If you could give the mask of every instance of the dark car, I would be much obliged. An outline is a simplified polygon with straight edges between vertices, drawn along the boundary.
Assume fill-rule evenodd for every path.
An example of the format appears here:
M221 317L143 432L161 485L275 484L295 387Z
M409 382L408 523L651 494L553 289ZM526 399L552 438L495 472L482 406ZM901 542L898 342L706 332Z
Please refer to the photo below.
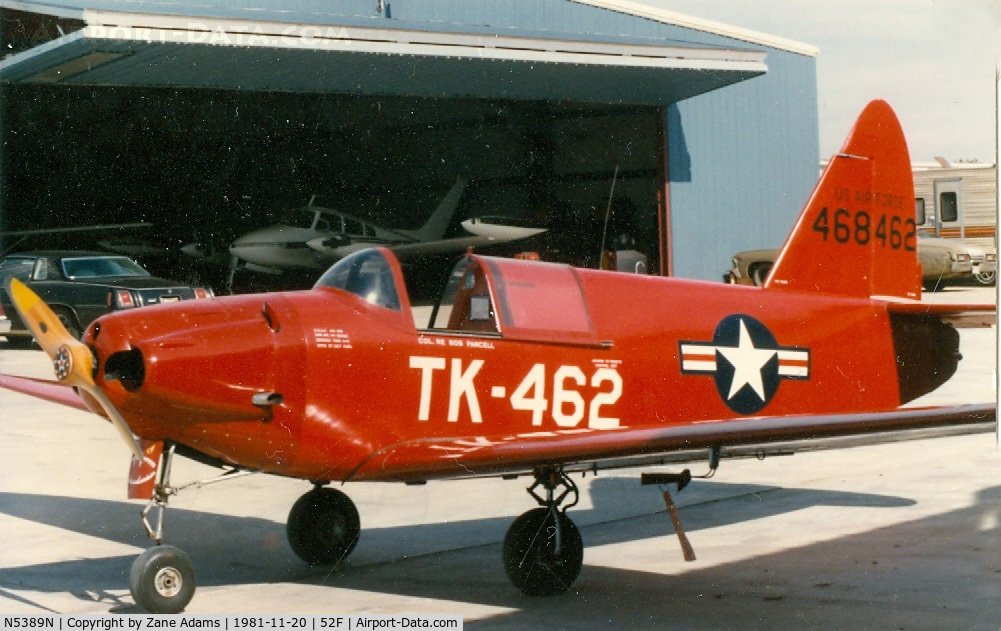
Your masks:
M75 338L95 319L109 312L190 299L212 297L211 288L194 288L178 282L152 276L135 261L125 256L102 253L63 250L29 252L10 254L0 261L0 288L5 288L11 276L21 280L47 303ZM14 345L30 342L31 335L13 307L5 290L0 290L0 305L8 321L0 324L9 331L0 331Z

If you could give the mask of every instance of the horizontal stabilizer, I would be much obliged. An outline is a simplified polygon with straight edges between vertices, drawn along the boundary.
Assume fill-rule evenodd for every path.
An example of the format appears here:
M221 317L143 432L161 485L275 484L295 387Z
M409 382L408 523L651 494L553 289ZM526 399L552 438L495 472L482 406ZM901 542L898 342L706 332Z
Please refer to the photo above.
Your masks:
M966 328L989 327L997 324L997 310L994 304L937 304L914 301L898 301L890 297L873 296L877 299L887 299L886 309L890 314L921 316L932 316L940 318L958 328Z

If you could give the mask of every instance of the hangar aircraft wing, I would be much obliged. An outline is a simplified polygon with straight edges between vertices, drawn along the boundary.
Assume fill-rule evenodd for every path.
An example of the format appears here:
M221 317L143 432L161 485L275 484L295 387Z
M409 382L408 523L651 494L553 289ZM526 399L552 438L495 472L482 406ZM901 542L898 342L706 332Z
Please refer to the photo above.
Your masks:
M4 231L3 235L5 242L14 237L14 242L5 244L1 255L5 255L30 237L34 236L90 232L105 232L115 230L125 230L152 227L150 222L133 222L131 223L124 223L77 226L9 231Z
M15 279L7 290L42 346L54 359L58 380L79 388L87 407L107 416L135 455L132 480L155 481L144 494L162 512L175 488L169 481L171 457L182 451L229 468L258 471L307 480L315 486L290 511L287 530L292 550L309 564L336 564L352 551L361 532L359 512L344 492L323 485L358 480L414 481L468 475L532 473L530 492L540 506L515 519L504 540L504 566L512 583L525 594L544 595L567 591L582 567L583 542L563 503L574 504L578 489L567 473L582 465L707 447L714 452L752 444L994 421L995 404L928 409L906 407L952 378L960 362L959 335L949 321L957 316L994 313L994 305L925 306L921 299L913 186L906 144L899 123L886 102L869 103L806 204L763 288L627 274L468 254L455 265L426 328L416 328L399 259L385 246L354 252L333 265L309 291L223 297L116 312L96 320L78 342L67 335L50 309ZM194 593L194 568L181 550L162 544L162 529L145 524L156 545L137 559L130 574L130 590L140 607L161 613L181 611ZM684 474L658 474L652 479L685 482ZM159 578L167 570L172 578L168 590Z

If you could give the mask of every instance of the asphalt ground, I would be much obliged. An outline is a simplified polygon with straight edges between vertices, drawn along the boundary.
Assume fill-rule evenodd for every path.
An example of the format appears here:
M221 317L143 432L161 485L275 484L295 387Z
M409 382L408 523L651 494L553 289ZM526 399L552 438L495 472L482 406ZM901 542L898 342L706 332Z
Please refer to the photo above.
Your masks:
M166 520L166 542L184 549L194 561L200 583L188 613L386 614L461 614L467 629L1001 629L1001 457L993 431L749 460L726 460L712 480L697 480L675 497L698 560L685 563L658 489L638 486L639 470L620 470L580 479L581 503L568 513L580 527L586 545L583 571L569 592L552 598L528 598L511 586L502 568L500 543L513 518L535 505L524 491L529 479L432 482L418 488L376 482L343 486L358 506L364 528L356 551L335 570L312 568L297 559L285 540L285 519L294 501L310 488L307 482L255 475L186 491L171 500ZM129 456L111 426L96 416L0 389L0 613L138 613L127 588L132 560L149 544L138 517L144 503L124 499ZM961 329L962 363L952 381L914 404L942 404L996 400L996 328ZM41 352L0 349L0 372L49 378L51 365ZM950 302L993 301L993 289L952 288L927 299ZM215 476L214 470L178 458L173 483ZM705 470L705 463L692 463L695 475Z

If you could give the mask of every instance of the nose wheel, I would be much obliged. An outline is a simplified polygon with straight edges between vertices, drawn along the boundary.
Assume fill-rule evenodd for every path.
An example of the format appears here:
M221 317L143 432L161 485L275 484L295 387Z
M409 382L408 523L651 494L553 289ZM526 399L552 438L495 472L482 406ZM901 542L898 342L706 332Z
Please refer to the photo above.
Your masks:
M578 528L565 514L566 510L577 503L579 495L576 485L559 469L541 469L536 472L536 482L527 490L542 506L528 511L515 520L506 533L503 548L503 559L506 572L513 585L529 596L547 596L562 593L570 587L580 573L583 559L583 542ZM561 509L560 505L572 493L573 501ZM540 496L535 490L540 486L545 489L545 497Z
M170 614L182 612L194 595L196 584L194 568L187 554L175 547L167 545L159 545L148 549L135 560L130 571L129 580L130 591L136 604L148 612L160 614Z

